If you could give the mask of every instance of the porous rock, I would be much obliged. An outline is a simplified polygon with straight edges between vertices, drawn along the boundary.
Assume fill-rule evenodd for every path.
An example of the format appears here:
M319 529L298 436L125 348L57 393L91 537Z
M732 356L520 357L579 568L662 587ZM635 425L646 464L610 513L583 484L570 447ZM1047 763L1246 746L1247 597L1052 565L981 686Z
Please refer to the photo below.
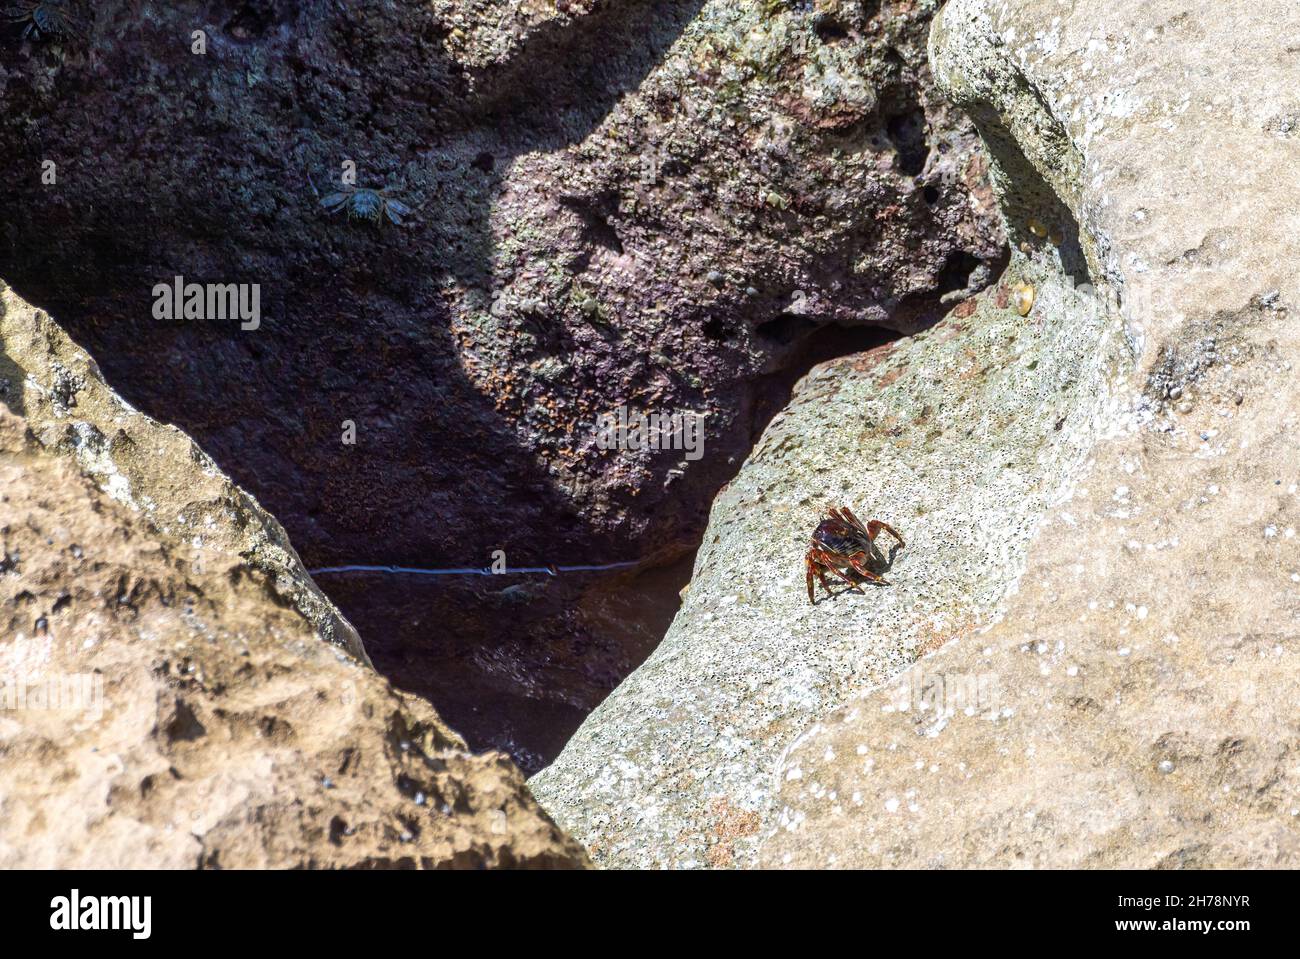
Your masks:
M278 524L181 432L138 413L112 393L94 364L47 315L0 285L0 864L7 868L382 867L584 866L587 857L535 804L518 769L502 754L473 755L426 702L395 690L367 664L349 625L311 583Z
M923 45L938 0L801 4L779 0L637 0L239 3L149 4L109 1L75 6L85 43L0 39L0 165L15 173L0 183L0 273L29 300L53 311L134 405L186 431L286 526L309 565L486 566L497 549L515 566L671 560L690 555L717 489L736 469L827 324L914 330L934 318L945 300L988 283L1004 251L972 127L933 95ZM639 630L612 631L558 584L334 576L322 582L365 634L381 670L456 710L453 719L477 745L506 746L527 763L549 759L558 711L574 723L647 653ZM640 412L705 414L708 428L703 458L687 459L681 450L598 450L595 420L622 405ZM190 282L260 284L262 323L155 319L150 291L178 275ZM350 159L361 187L389 186L413 210L402 227L358 221L321 209ZM535 649L545 649L574 683L530 683ZM449 650L425 623L455 622L466 644ZM522 584L532 592L525 615L502 592ZM356 426L356 445L341 443L345 421Z

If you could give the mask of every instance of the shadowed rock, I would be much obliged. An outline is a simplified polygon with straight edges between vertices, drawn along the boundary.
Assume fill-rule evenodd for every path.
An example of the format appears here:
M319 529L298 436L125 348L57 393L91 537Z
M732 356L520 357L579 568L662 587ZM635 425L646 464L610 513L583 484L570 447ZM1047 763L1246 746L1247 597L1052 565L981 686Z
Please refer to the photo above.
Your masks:
M92 361L46 316L0 285L0 864L7 868L582 867L587 857L536 807L517 768L503 754L473 755L426 702L395 690L355 654L355 633L309 580L278 525L186 436L135 411L115 397Z

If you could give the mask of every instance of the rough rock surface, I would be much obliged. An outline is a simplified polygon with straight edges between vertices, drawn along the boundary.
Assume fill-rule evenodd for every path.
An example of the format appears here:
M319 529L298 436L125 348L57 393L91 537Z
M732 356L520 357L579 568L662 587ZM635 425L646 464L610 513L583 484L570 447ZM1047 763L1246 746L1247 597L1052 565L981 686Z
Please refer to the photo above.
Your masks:
M933 97L923 43L938 0L797 3L778 0L632 0L246 3L158 4L109 0L85 8L88 44L21 42L14 29L0 35L0 165L15 173L0 183L0 271L26 298L55 312L133 404L187 431L283 522L310 565L484 566L499 548L512 566L669 559L686 555L702 533L709 503L810 360L867 341L825 326L877 324L908 332L936 317L942 301L987 283L1003 255L982 159L969 123ZM333 577L322 581L361 630L379 667L434 698L473 686L502 707L450 716L475 741L529 755L550 749L492 723L535 706L581 716L647 652L637 630L613 635L556 584L531 583L523 605L503 593L522 584ZM680 451L600 452L593 422L622 403L635 410L707 413L705 457L688 462ZM154 320L152 288L178 274L195 283L261 283L262 328L242 332L235 321ZM351 158L363 187L389 183L417 211L401 229L326 216L317 202ZM425 623L475 616L465 648L446 649L424 624L393 623L387 611L412 603ZM539 648L564 661L571 687L527 681ZM357 445L341 444L344 420L357 424ZM191 52L194 29L206 31L207 53Z
M278 526L183 434L137 413L114 396L89 358L46 316L0 285L0 867L381 867L582 866L587 858L537 807L515 766L502 754L472 755L426 703L396 690L344 647L356 634L311 585Z
M1285 2L1197 4L1174 0L1124 6L1088 0L953 0L934 24L931 59L941 85L980 125L1016 252L1003 288L1027 278L1038 294L1008 365L967 377L946 358L970 351L970 370L986 367L980 344L1016 322L997 309L1000 291L958 311L927 337L811 376L715 509L686 604L662 649L599 709L557 763L534 783L544 804L606 863L886 866L1295 866L1300 859L1300 783L1295 762L1300 562L1296 388L1297 241L1294 77L1300 13ZM909 538L884 588L807 607L797 569L812 515L797 512L804 497L810 507L839 500L896 524ZM1065 375L1075 386L1042 393L1041 404L1010 402L998 379L1026 388ZM924 418L922 383L942 378ZM874 436L890 411L897 417L892 438ZM916 399L904 408L896 391L911 378ZM964 430L942 420L962 408Z
M189 543L201 568L207 555L242 563L264 575L276 592L277 601L296 609L314 628L319 637L369 664L360 636L306 573L282 526L249 495L232 482L194 441L180 430L139 414L106 384L94 359L75 345L46 312L31 307L0 280L0 334L4 346L0 358L0 399L26 421L25 429L51 454L73 458L80 469L113 499L140 513L165 536Z
M782 751L803 729L856 690L886 681L943 638L991 620L1044 511L1078 470L1110 403L1109 383L1123 363L1122 337L1088 295L1043 273L1037 279L1038 310L1062 323L1022 319L1001 287L964 317L950 317L931 331L876 351L822 365L800 383L793 402L774 422L736 480L720 495L681 610L656 653L594 711L555 763L531 781L535 792L551 813L608 865L751 865L763 827L774 820L773 775ZM808 604L803 563L807 540L825 506L843 503L899 528L908 545L893 555L892 586Z

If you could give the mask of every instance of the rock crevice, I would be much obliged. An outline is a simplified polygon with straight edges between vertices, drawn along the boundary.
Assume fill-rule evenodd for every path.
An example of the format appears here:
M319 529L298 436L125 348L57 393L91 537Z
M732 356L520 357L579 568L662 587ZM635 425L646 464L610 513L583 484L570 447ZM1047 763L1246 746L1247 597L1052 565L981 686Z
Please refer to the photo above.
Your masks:
M588 858L537 808L518 769L502 754L474 755L426 702L395 690L368 665L354 630L312 583L278 523L227 477L189 437L132 409L104 382L95 363L50 318L0 283L0 865L10 868L582 867Z

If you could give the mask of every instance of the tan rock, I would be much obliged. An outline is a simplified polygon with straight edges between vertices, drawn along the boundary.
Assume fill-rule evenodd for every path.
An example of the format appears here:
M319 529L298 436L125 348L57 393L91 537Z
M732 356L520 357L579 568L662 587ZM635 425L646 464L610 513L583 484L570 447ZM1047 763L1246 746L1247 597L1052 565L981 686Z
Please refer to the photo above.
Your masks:
M141 513L167 537L193 545L200 568L209 559L238 561L264 573L278 600L295 608L315 629L319 636L369 663L357 632L308 576L282 527L246 492L235 485L185 432L138 413L109 387L96 364L44 311L30 307L0 280L0 398L26 420L26 428L41 447L54 454L69 457L111 498Z
M181 433L130 410L101 380L93 363L45 316L4 289L0 291L0 709L0 867L366 867L581 866L586 856L537 808L514 764L500 754L472 755L426 703L394 690L345 646L360 650L354 633L311 584L279 527Z

